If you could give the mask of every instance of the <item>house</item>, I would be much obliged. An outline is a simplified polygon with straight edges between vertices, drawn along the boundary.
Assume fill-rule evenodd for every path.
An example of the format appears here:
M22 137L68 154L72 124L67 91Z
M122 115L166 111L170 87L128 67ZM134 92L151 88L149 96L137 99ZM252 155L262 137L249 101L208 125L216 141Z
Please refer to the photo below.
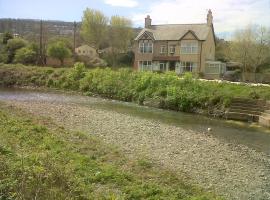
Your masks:
M87 45L83 45L81 46L80 46L76 48L75 49L75 53L79 56L83 56L91 58L98 57L98 55L95 48L91 47Z
M213 24L213 18L211 10L209 10L207 16L207 22L200 24L176 24L152 25L152 20L149 15L145 19L145 27L138 35L135 39L134 50L135 56L134 69L142 71L148 70L153 71L175 71L178 75L187 72L197 73L209 79L218 79L225 70L225 64L215 60L215 36Z

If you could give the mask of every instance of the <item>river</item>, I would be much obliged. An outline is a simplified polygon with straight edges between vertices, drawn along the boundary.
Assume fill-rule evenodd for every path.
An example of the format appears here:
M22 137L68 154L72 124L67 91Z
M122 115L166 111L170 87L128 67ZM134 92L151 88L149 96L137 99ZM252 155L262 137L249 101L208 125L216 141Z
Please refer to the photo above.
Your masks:
M8 105L17 107L39 117L48 117L67 129L83 131L97 136L105 142L116 146L123 151L126 156L133 158L145 157L161 167L174 171L180 175L186 175L191 183L223 195L228 199L239 200L270 200L270 135L269 130L246 123L242 123L210 118L205 116L164 110L142 106L136 104L85 96L73 93L41 90L25 89L3 88L0 91L0 100ZM208 127L213 130L208 132Z
M97 108L105 110L109 110L134 116L147 119L153 119L165 123L181 127L188 130L192 130L201 133L206 132L209 127L213 130L209 133L218 138L232 143L245 145L258 151L260 151L270 155L270 130L262 127L252 126L251 124L242 122L227 121L222 119L215 119L200 115L164 110L142 106L132 103L123 102L98 98L82 96L77 94L71 94L60 92L39 90L11 88L0 88L0 100L9 100L26 101L24 100L54 102L69 103L87 106L94 106Z

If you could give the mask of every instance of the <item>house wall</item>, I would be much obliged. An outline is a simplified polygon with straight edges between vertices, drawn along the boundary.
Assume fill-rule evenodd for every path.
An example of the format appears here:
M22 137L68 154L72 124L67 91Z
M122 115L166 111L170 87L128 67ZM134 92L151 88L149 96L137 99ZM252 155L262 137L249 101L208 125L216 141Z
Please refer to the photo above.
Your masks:
M206 41L203 42L202 47L202 57L201 72L205 73L205 63L207 60L210 61L214 61L215 59L215 41L213 31L210 31L207 37Z
M84 46L81 46L75 49L76 54L81 56L96 57L97 57L97 54L95 49L86 45L82 45Z
M139 43L143 41L141 40L142 41L137 41L135 42L134 47L134 51L135 57L134 62L134 66L133 66L135 70L138 70L139 68L139 61L152 61L153 59L153 55L155 54L151 53L140 53L139 44Z
M177 41L154 41L153 51L152 55L151 53L145 53L143 54L139 52L139 43L146 39L150 40L151 38L144 37L143 40L137 41L135 42L134 46L135 60L134 65L134 69L138 70L138 65L139 61L143 61L145 60L152 61L154 57L163 56L179 56L180 60L183 61L188 62L193 62L197 63L197 72L205 72L205 61L210 60L214 61L215 59L215 43L213 31L210 31L205 41L200 41L191 33L190 32L185 35L181 40ZM181 54L181 42L184 41L197 41L198 43L198 53L196 54ZM175 52L176 53L172 54L168 51L171 49L169 49L171 45L175 45ZM161 46L166 46L166 50L165 53L160 54Z

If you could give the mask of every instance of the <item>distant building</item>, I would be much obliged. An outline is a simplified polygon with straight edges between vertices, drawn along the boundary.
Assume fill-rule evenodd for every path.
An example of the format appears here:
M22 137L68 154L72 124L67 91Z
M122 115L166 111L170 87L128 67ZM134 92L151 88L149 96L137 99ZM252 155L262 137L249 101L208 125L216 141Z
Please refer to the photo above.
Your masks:
M136 70L165 71L175 71L178 75L187 72L198 73L203 74L205 78L213 79L214 78L220 78L221 74L225 72L225 64L215 60L215 36L213 24L213 18L211 10L209 10L207 16L207 22L200 24L176 24L152 25L152 20L149 15L145 19L145 27L138 35L135 39L135 44L134 48L135 58L134 67Z
M80 46L75 49L75 53L79 56L83 56L90 57L88 58L98 57L98 55L95 48L91 47L87 45L83 45L81 46Z

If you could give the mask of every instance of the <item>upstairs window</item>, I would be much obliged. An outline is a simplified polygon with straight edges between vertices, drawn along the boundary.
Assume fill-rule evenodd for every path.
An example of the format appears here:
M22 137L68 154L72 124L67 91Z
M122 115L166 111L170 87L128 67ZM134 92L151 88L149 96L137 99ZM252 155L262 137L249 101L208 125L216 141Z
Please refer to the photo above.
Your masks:
M165 54L166 52L166 46L164 45L163 44L160 48L160 52L161 54Z
M139 42L139 47L140 53L153 53L153 43L151 42L141 42L140 44Z
M198 42L196 41L182 41L181 44L181 54L197 54L198 52Z
M173 54L175 53L175 45L171 45L173 46L170 46L170 53Z

